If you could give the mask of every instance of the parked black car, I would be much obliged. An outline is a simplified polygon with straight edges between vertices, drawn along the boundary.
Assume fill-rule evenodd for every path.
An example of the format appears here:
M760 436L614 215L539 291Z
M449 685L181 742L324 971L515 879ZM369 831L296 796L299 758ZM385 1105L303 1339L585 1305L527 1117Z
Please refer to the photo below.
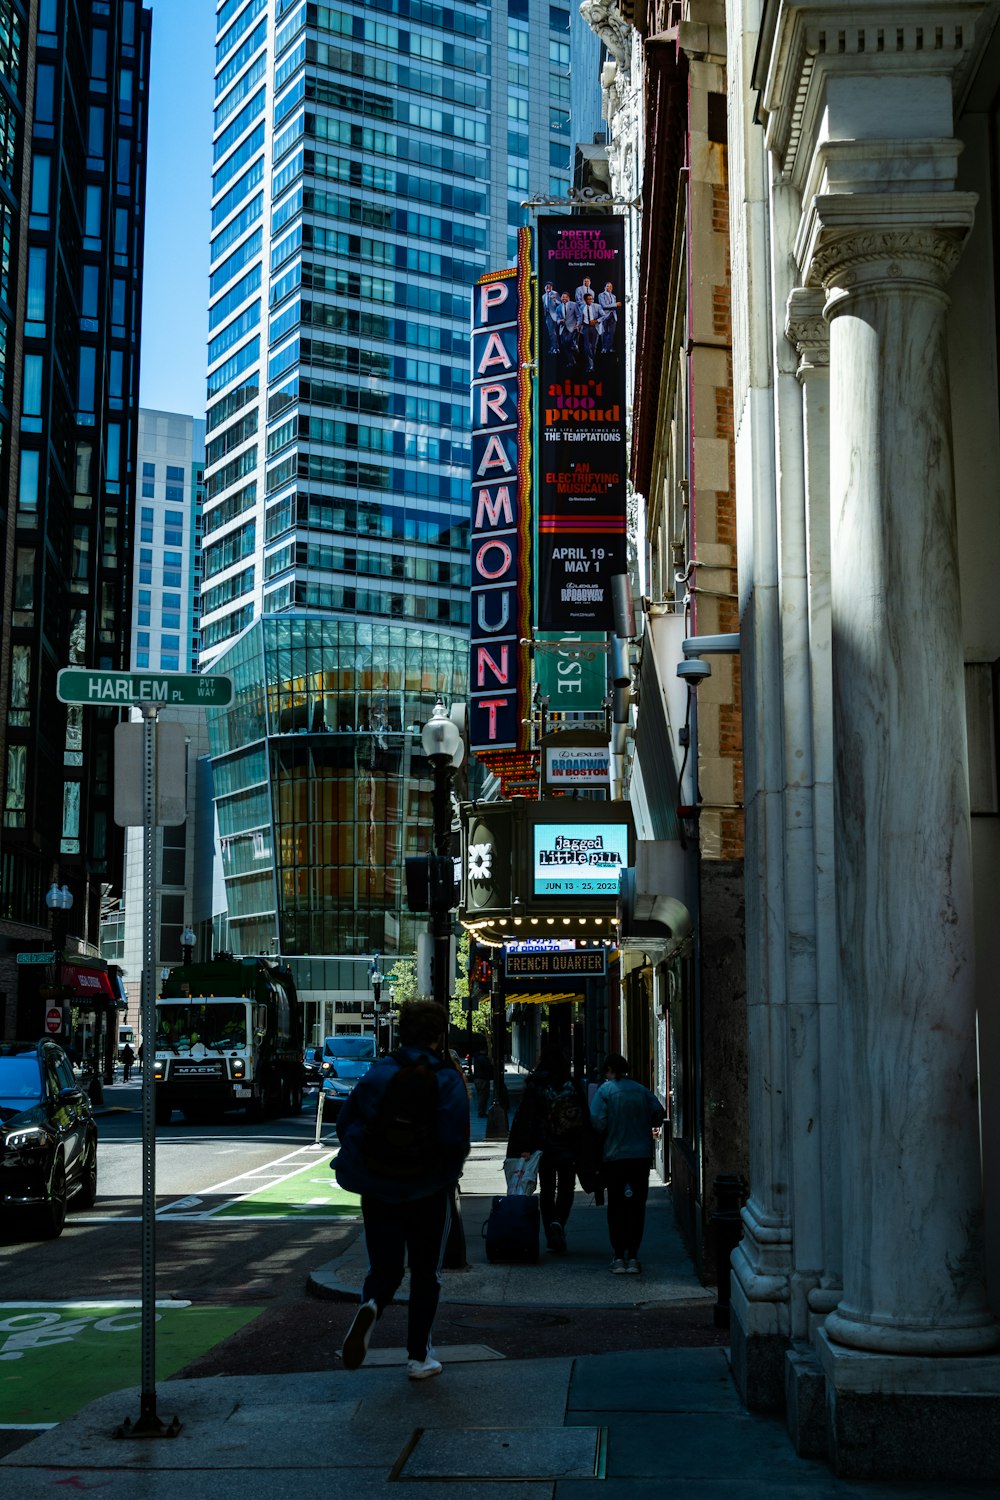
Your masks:
M6 1225L22 1214L32 1220L41 1237L53 1238L62 1233L69 1199L74 1197L74 1206L93 1207L97 1191L97 1130L89 1100L76 1079L66 1053L56 1043L44 1039L36 1043L0 1043L0 1221Z
M322 1047L311 1046L305 1049L303 1057L303 1084L307 1087L317 1087L321 1080L321 1068L323 1053Z

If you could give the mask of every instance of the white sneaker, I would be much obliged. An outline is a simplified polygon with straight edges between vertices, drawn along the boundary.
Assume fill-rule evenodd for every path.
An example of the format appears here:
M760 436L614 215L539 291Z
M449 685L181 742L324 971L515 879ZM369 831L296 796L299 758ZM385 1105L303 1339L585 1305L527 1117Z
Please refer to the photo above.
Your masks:
M639 1261L635 1258L630 1258L625 1267L626 1274L640 1274L642 1269Z
M412 1380L421 1380L441 1374L443 1366L430 1351L423 1361L408 1359L408 1377Z
M612 1259L610 1269L613 1274L624 1274L627 1269L626 1262L621 1258L616 1258Z
M342 1353L342 1358L345 1368L352 1370L359 1368L363 1363L367 1353L372 1331L378 1315L377 1305L373 1299L361 1304L345 1338Z

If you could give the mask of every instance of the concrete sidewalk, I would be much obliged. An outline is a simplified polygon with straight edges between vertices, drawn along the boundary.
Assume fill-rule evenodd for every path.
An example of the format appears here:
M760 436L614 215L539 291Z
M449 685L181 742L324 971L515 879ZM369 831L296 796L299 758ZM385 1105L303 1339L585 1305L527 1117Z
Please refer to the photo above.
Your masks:
M363 1500L391 1481L420 1483L421 1500L486 1496L491 1500L666 1500L881 1500L958 1500L959 1496L995 1494L995 1485L850 1483L837 1480L824 1463L797 1458L781 1421L748 1414L740 1405L723 1348L594 1353L578 1358L507 1360L483 1344L438 1347L443 1376L419 1383L405 1379L405 1350L379 1347L377 1332L364 1368L353 1372L165 1381L157 1389L158 1416L182 1424L177 1437L152 1441L115 1438L115 1429L139 1416L139 1393L133 1388L103 1398L0 1461L0 1494L29 1500L64 1489L99 1489L106 1500L189 1500L210 1490L214 1500L298 1500L315 1483L330 1496ZM604 1212L579 1192L568 1225L569 1254L519 1268L487 1265L478 1233L494 1193L503 1193L504 1142L482 1141L482 1121L473 1121L476 1139L463 1182L463 1209L471 1270L444 1275L443 1301L527 1307L641 1307L715 1302L715 1294L697 1283L674 1226L668 1190L653 1178L640 1276L611 1276ZM312 1288L318 1295L357 1298L366 1263L361 1236L342 1256L312 1272ZM336 1149L331 1132L325 1132L324 1148Z
M419 1482L422 1500L453 1500L456 1494L502 1500L666 1500L731 1500L933 1500L996 1493L991 1486L852 1484L836 1480L822 1463L796 1458L780 1422L746 1414L739 1403L722 1349L651 1351L532 1361L491 1360L460 1348L438 1351L447 1363L441 1378L409 1383L401 1368L376 1364L356 1372L164 1382L158 1389L158 1415L182 1423L176 1438L153 1441L117 1440L111 1435L124 1418L138 1415L138 1393L132 1390L104 1398L0 1462L0 1490L20 1500L52 1495L54 1486L98 1490L109 1500L182 1500L210 1491L214 1500L298 1500L315 1483L327 1495L362 1500L392 1480Z

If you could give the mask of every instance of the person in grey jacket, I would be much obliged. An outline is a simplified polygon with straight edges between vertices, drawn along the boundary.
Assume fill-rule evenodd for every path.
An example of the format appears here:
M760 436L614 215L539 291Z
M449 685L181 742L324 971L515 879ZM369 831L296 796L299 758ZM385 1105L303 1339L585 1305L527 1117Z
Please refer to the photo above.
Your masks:
M594 1127L603 1137L603 1167L606 1192L609 1236L613 1253L611 1272L638 1274L641 1270L638 1254L644 1230L645 1214L653 1149L653 1130L662 1124L665 1111L654 1093L628 1076L628 1062L622 1055L608 1056L605 1066L605 1081L596 1092L591 1103L591 1117Z

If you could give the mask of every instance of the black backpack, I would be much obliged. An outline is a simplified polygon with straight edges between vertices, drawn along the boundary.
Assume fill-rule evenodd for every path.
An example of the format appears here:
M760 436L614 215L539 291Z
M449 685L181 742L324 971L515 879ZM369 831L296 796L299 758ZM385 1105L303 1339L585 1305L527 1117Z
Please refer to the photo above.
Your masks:
M546 1091L545 1132L553 1143L569 1148L573 1146L583 1131L585 1120L582 1096L576 1085L569 1081L557 1090L550 1086Z
M414 1180L432 1170L439 1103L438 1069L422 1058L409 1059L394 1051L390 1056L399 1065L388 1081L374 1118L365 1126L362 1141L362 1158L367 1169L380 1176L399 1181Z

